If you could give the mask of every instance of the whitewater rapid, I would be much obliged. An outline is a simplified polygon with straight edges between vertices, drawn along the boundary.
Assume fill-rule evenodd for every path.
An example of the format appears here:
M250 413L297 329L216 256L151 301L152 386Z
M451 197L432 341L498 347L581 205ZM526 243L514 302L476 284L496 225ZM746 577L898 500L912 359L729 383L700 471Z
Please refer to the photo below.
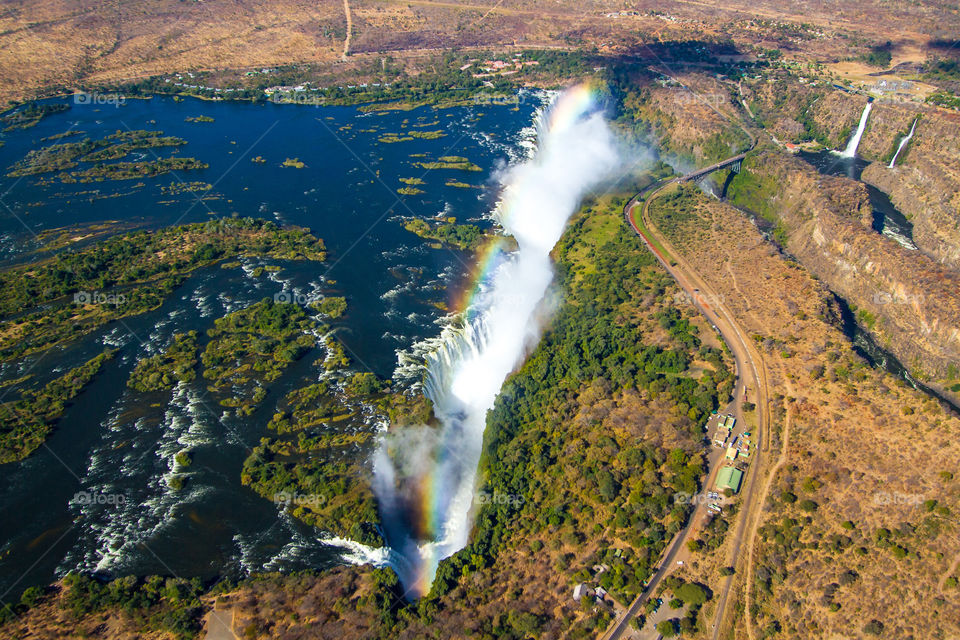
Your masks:
M425 394L432 401L439 426L408 429L388 435L374 459L374 489L377 495L392 564L410 596L417 597L429 591L439 562L466 546L474 514L477 471L487 416L507 376L516 369L539 338L547 313L543 303L554 276L550 254L584 196L621 166L620 151L592 89L580 85L559 94L537 120L535 147L531 156L502 172L502 198L495 215L506 233L516 239L516 250L509 253L495 251L485 260L474 294L460 321L447 327L426 356Z

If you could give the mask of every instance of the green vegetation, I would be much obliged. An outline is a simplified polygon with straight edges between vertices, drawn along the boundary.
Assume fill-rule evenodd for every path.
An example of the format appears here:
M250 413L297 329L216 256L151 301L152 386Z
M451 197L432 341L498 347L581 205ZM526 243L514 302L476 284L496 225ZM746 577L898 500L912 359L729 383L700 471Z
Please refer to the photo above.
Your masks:
M444 156L435 161L427 161L413 162L414 166L417 166L427 170L448 169L467 171L482 171L482 168L468 160L467 158L459 156Z
M89 182L93 176L131 175L134 167L139 167L141 172L127 177L139 177L143 175L156 175L165 167L167 171L179 168L203 168L194 159L180 158L159 159L149 162L102 164L105 160L118 160L137 150L180 146L187 143L182 138L163 136L163 132L142 130L128 131L119 130L99 140L84 138L77 142L64 142L33 150L7 170L10 177L21 177L61 171L59 178L64 182ZM65 173L65 170L75 168L80 162L97 163L92 167L76 172ZM192 161L189 167L174 166L187 160Z
M292 515L327 532L377 546L384 544L376 529L379 520L376 505L366 468L366 457L358 453L357 447L371 445L375 430L364 425L358 410L340 403L323 382L290 391L268 425L279 437L262 439L244 462L241 481L263 497L286 504Z
M378 141L382 143L389 144L413 140L414 138L410 136L403 136L399 134L391 133L385 133L379 137Z
M414 187L403 187L398 189L397 188L397 192L402 195L418 195L424 193L424 191L418 188Z
M39 104L32 102L27 104L24 108L16 110L5 115L0 119L5 126L3 130L8 131L19 129L25 129L33 127L45 117L66 111L71 107L67 104Z
M462 250L474 250L483 242L485 236L482 230L476 225L462 225L448 222L437 225L432 225L421 218L413 218L404 224L405 229L421 237L457 247Z
M886 68L890 65L892 57L891 52L891 42L888 41L883 45L872 46L866 54L862 55L860 59L870 65L875 67Z
M291 168L302 169L306 167L305 163L301 161L297 158L287 158L282 164L282 166Z
M447 135L443 130L434 130L430 131L409 131L408 135L414 138L431 140L438 139Z
M70 614L76 619L91 613L100 611L121 612L134 621L137 629L143 634L168 633L179 639L196 638L202 629L202 617L207 607L199 600L205 589L198 577L190 580L152 576L142 579L132 576L121 578L105 584L96 579L72 572L64 578L65 595L64 603Z
M312 332L317 326L299 305L278 303L266 298L260 302L216 320L214 328L207 331L211 339L201 357L204 366L203 377L210 381L209 391L221 394L229 391L233 394L221 399L220 405L236 408L239 415L249 414L265 398L266 392L261 383L275 381L284 369L316 345L316 339Z
M758 161L757 157L749 155L742 163L742 171L735 176L728 186L727 196L729 200L739 207L746 209L775 225L773 232L773 237L779 245L785 247L787 243L789 231L777 215L774 202L780 187L769 177L764 177L752 170Z
M345 297L325 297L321 300L312 302L308 306L331 318L340 318L347 309L347 303Z
M59 343L76 339L113 320L142 313L157 308L191 271L229 259L256 256L288 260L325 260L324 244L302 228L281 228L268 221L238 218L166 228L154 232L140 231L120 235L81 249L63 251L45 260L0 271L0 286L5 292L0 304L0 359L9 359L45 349Z
M193 117L189 116L185 118L185 122L194 123L208 123L216 121L211 117L203 115L198 116Z
M960 96L945 92L936 92L926 98L927 103L956 110L960 110Z
M99 165L82 170L59 175L60 180L65 183L71 183L78 182L82 183L99 182L107 180L124 180L153 177L166 174L175 171L199 170L209 168L208 164L198 161L194 158L185 158L174 157L170 158L162 158L150 161L126 162Z
M409 186L416 186L425 184L425 181L420 178L416 177L412 177L408 178L399 178L400 182L401 182Z
M198 181L192 182L176 182L172 183L168 186L161 186L161 192L166 195L177 195L185 193L191 193L208 191L212 188L212 184Z
M599 580L620 602L626 602L642 589L668 540L684 523L690 506L671 499L677 492L696 494L704 469L700 440L701 421L717 406L718 398L732 390L733 376L726 365L695 378L688 371L692 333L669 312L664 314L684 342L668 338L670 345L657 345L640 327L640 317L649 317L651 301L666 304L671 284L637 236L620 222L610 234L597 218L621 219L622 200L601 211L578 217L557 247L559 278L565 301L542 340L521 369L508 380L488 418L481 472L486 493L524 497L520 500L492 502L481 507L469 546L440 565L431 598L448 592L466 575L493 565L505 546L543 536L577 550L588 538L604 540L600 550L570 566L571 580L582 580L594 563L609 561L610 568ZM598 397L660 399L673 407L670 420L658 420L658 429L677 433L689 446L666 449L654 445L628 427L575 422L582 408L592 406ZM566 568L573 554L561 554L557 562Z
M46 384L41 390L23 392L19 400L0 403L0 464L24 459L41 446L51 432L55 423L63 414L68 403L79 394L98 372L105 361L113 357L115 352L108 350Z
M197 362L197 332L192 330L186 333L175 333L171 342L162 353L141 360L136 366L127 382L127 386L141 392L156 391L170 388L180 382L189 382L196 377L195 367Z

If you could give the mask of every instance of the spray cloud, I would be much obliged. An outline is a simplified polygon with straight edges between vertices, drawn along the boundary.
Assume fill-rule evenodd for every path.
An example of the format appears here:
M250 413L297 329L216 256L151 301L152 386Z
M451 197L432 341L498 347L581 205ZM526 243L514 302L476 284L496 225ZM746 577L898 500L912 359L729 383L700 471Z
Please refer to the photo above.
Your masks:
M439 561L466 546L473 516L476 474L487 416L507 376L518 367L540 334L542 314L538 313L554 276L550 254L584 195L608 177L622 164L617 143L602 113L594 91L585 84L562 92L538 121L537 149L532 158L503 172L503 197L497 214L505 231L516 239L518 249L507 255L496 251L488 257L460 327L446 329L436 350L427 356L427 376L423 390L432 401L440 427L427 433L389 435L376 456L374 488L377 494L392 562L408 592L418 597L428 591Z

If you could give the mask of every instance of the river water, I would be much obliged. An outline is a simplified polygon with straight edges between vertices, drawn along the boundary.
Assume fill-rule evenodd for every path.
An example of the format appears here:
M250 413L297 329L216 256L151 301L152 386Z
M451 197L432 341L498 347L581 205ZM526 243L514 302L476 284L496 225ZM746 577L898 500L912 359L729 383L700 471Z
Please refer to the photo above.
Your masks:
M240 484L240 468L249 451L267 432L265 425L285 391L317 379L316 353L308 353L271 386L267 400L249 418L224 417L222 408L207 398L201 379L166 393L135 394L124 387L137 360L164 347L173 332L197 329L202 335L219 316L280 292L347 296L349 309L335 327L356 368L390 378L397 365L397 353L439 333L445 311L469 281L474 257L461 251L433 248L403 228L403 217L451 216L486 227L498 194L490 179L500 167L521 156L540 97L528 95L512 104L365 113L355 107L322 107L172 99L126 100L122 106L72 104L68 111L46 118L33 128L0 134L0 193L5 206L0 213L0 258L6 265L34 257L44 230L111 221L111 232L201 221L237 214L310 227L328 246L326 264L268 261L284 268L279 273L253 278L251 268L267 262L248 261L242 269L205 269L194 273L158 310L110 325L80 341L22 362L0 364L0 382L31 373L37 386L112 345L120 351L69 408L46 445L23 462L0 466L0 600L16 599L27 586L47 584L69 570L82 569L112 575L242 576L251 571L320 568L344 561L339 549L320 543L320 532L292 519ZM135 180L72 184L6 177L6 168L41 146L141 128L187 139L174 153L209 163L209 169ZM186 446L194 453L185 490L174 493L166 484L174 453ZM466 156L481 171L423 170L412 163L446 156ZM165 194L160 188L197 180L214 185L207 193ZM386 143L382 135L412 131L442 131L443 137ZM123 497L108 504L75 504L77 491ZM422 194L400 196L401 178L423 178ZM158 147L125 160L171 155L172 149ZM86 133L54 141L41 139L72 130ZM303 170L281 166L288 157L305 162ZM213 122L187 122L198 115L213 118ZM471 185L467 188L447 185L451 180Z
M849 177L860 182L865 186L873 212L872 229L894 240L906 248L913 250L917 249L912 239L912 224L893 204L885 193L873 186L861 180L862 170L871 163L859 157L851 158L843 157L831 151L813 152L801 152L800 156L824 174Z

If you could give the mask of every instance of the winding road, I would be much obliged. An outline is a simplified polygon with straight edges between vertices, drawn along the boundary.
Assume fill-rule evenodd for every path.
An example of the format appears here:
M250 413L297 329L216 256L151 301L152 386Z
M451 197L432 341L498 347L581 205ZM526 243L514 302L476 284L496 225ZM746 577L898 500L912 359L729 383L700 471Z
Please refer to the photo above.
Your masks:
M700 312L716 327L733 354L737 369L738 379L731 408L740 422L743 418L742 406L745 389L750 388L755 395L758 422L755 435L757 448L748 470L745 485L741 494L741 507L727 566L736 566L743 540L755 515L758 471L761 467L769 422L767 373L761 356L719 297L658 231L648 217L649 204L671 183L685 181L687 175L662 183L652 185L635 196L625 206L624 215L629 225L642 239L664 268L686 293ZM703 517L705 504L696 504L687 525L675 537L666 550L663 560L648 585L626 610L601 636L601 640L617 640L623 636L631 619L637 615L645 602L655 591L661 580L674 568L677 557L688 553L684 545L690 536L693 524ZM721 589L712 628L712 638L716 640L719 636L735 576L728 576ZM718 451L712 451L710 471L704 488L710 487L720 466ZM640 225L634 216L645 192L650 194L642 201ZM741 155L716 164L715 168L725 166L743 158ZM702 170L693 173L703 174Z

